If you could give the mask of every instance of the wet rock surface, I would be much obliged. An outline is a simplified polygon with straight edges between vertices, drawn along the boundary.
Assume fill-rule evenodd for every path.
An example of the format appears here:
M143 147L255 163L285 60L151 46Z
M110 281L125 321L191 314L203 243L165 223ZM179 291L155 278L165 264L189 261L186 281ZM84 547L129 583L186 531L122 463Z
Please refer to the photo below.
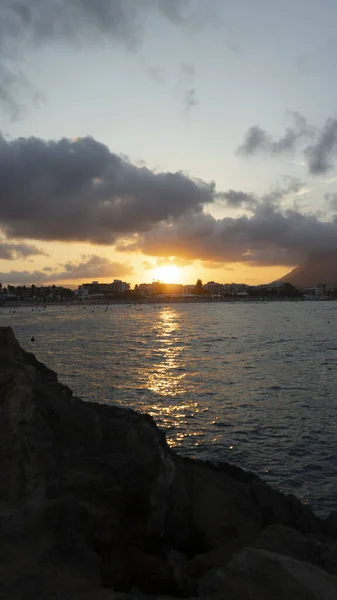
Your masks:
M165 437L149 416L110 405L86 403L73 396L71 390L58 382L56 374L22 349L10 328L0 328L0 595L1 599L74 598L84 599L137 598L146 595L178 597L275 598L318 598L325 599L336 598L337 550L336 515L323 522L293 496L286 496L273 489L254 475L226 463L206 463L178 456L167 446Z

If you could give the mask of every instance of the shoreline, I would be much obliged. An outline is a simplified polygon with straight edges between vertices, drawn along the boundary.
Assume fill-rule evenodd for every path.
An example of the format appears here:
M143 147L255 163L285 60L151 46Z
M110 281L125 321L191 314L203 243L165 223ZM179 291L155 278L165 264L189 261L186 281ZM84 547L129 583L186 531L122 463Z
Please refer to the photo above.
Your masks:
M177 298L163 297L165 298L151 299L123 300L101 299L103 300L96 299L81 301L76 300L72 301L67 300L61 301L8 301L0 304L0 310L3 308L46 308L50 306L75 307L96 306L102 305L104 306L117 305L134 306L141 305L180 304L262 304L279 302L284 303L289 302L293 303L332 302L337 302L337 298L315 298L311 299L295 298L260 298L232 299L217 299L209 298L195 299Z

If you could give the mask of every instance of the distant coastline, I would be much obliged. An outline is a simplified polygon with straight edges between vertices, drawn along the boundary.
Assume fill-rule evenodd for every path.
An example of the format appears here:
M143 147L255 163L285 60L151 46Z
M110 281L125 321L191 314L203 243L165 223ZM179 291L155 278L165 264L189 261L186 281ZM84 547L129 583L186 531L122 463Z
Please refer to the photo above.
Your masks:
M279 302L336 302L337 298L313 298L291 297L287 298L277 297L256 297L234 298L225 298L197 297L189 298L185 296L177 297L139 298L137 301L133 300L97 298L81 300L71 300L67 299L63 300L41 301L42 300L19 301L6 301L0 304L0 310L4 308L37 308L41 309L51 306L79 307L94 306L121 305L128 305L131 307L139 305L152 305L156 307L169 304L198 304L202 303L207 304L213 303L234 304L257 304Z

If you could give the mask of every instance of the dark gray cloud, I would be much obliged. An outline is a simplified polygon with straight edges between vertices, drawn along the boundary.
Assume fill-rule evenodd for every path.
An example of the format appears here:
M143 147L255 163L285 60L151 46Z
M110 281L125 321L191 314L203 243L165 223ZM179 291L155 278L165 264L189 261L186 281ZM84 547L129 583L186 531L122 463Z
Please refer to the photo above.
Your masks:
M89 256L84 256L81 262L76 263L70 262L61 265L61 270L54 270L50 267L46 267L40 271L36 270L32 271L25 270L21 271L13 270L7 273L0 273L0 280L4 285L9 284L15 284L19 285L28 284L49 284L64 281L79 280L84 282L87 280L91 281L100 278L110 278L123 277L133 274L133 269L131 266L116 262L111 261L105 257L94 255Z
M157 10L168 19L175 23L183 23L190 15L189 9L191 5L190 0L124 0L49 0L1 0L0 27L2 45L7 51L9 43L13 40L21 42L41 43L55 41L67 42L72 44L77 41L87 43L104 35L109 39L119 37L123 43L132 44L138 41L141 27L149 11Z
M286 186L281 187L277 186L270 191L259 198L254 194L245 192L241 190L234 190L230 189L226 191L221 191L216 193L216 198L226 204L229 208L240 209L245 209L251 211L257 210L260 204L270 204L278 207L280 201L290 194L295 194L300 191L304 184L299 179L288 178L288 182Z
M0 259L5 260L15 260L21 258L27 258L31 256L37 255L41 255L48 256L45 252L35 246L23 243L12 243L4 241L5 242L0 242Z
M38 48L51 43L73 45L80 44L101 43L102 39L123 44L130 49L135 49L141 41L143 25L150 11L156 11L176 25L185 23L191 16L191 4L189 0L1 0L0 7L0 108L7 111L12 117L19 116L22 110L23 99L18 100L18 91L22 92L22 87L27 87L28 83L19 71L20 65L27 48Z
M238 153L248 156L259 152L263 152L277 155L296 150L299 144L304 142L313 137L314 133L314 128L308 124L307 120L303 116L296 112L292 112L291 115L294 123L292 127L287 128L284 134L280 138L276 139L258 126L254 126L249 129L246 135L243 145L238 148Z
M225 201L228 207L235 208L253 208L256 204L256 198L253 194L244 192L242 191L238 191L230 189L230 190L224 192L220 192L217 194L217 198Z
M238 149L238 153L247 156L259 153L266 153L272 155L277 155L298 150L302 150L308 165L309 174L316 175L324 174L335 167L337 155L337 119L333 118L328 120L321 130L310 125L304 117L297 113L293 113L294 123L294 127L286 129L285 134L276 140L267 132L258 126L254 126L249 129L245 137L244 143ZM310 139L312 143L308 143Z
M266 131L262 129L258 126L252 126L248 131L245 137L244 143L238 148L238 153L248 156L261 151L265 152L269 149L271 141L271 137Z
M189 259L197 259L214 262L241 262L256 266L267 266L276 265L289 266L297 264L313 251L337 249L337 219L330 222L322 222L316 215L303 214L297 209L282 209L281 190L266 195L257 203L251 216L244 215L237 218L229 217L218 219L203 213L187 218L184 214L174 222L163 223L151 231L140 234L128 244L124 241L117 244L119 250L139 250L149 255L169 256L173 254Z
M88 137L73 141L65 139L55 142L48 142L35 138L21 138L9 142L0 136L0 226L8 237L48 240L88 241L99 244L111 244L119 236L151 229L160 222L187 214L201 213L204 205L213 202L215 195L214 184L192 179L182 173L155 173L145 167L137 167L122 157L110 152L106 146Z
M311 145L306 148L306 154L310 173L314 175L320 174L324 174L335 166L333 162L337 155L337 119L329 119L318 136L314 144Z

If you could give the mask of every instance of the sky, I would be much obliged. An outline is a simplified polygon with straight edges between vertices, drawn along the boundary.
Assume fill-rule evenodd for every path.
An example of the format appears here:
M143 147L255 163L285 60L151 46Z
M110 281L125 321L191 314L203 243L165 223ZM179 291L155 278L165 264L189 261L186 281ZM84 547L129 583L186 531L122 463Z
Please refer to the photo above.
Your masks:
M335 59L337 48L337 2L329 0L99 0L2 0L0 7L0 280L5 284L76 285L93 280L105 282L120 278L133 284L155 280L191 284L197 280L265 284L284 275L314 251L337 248L337 132Z

